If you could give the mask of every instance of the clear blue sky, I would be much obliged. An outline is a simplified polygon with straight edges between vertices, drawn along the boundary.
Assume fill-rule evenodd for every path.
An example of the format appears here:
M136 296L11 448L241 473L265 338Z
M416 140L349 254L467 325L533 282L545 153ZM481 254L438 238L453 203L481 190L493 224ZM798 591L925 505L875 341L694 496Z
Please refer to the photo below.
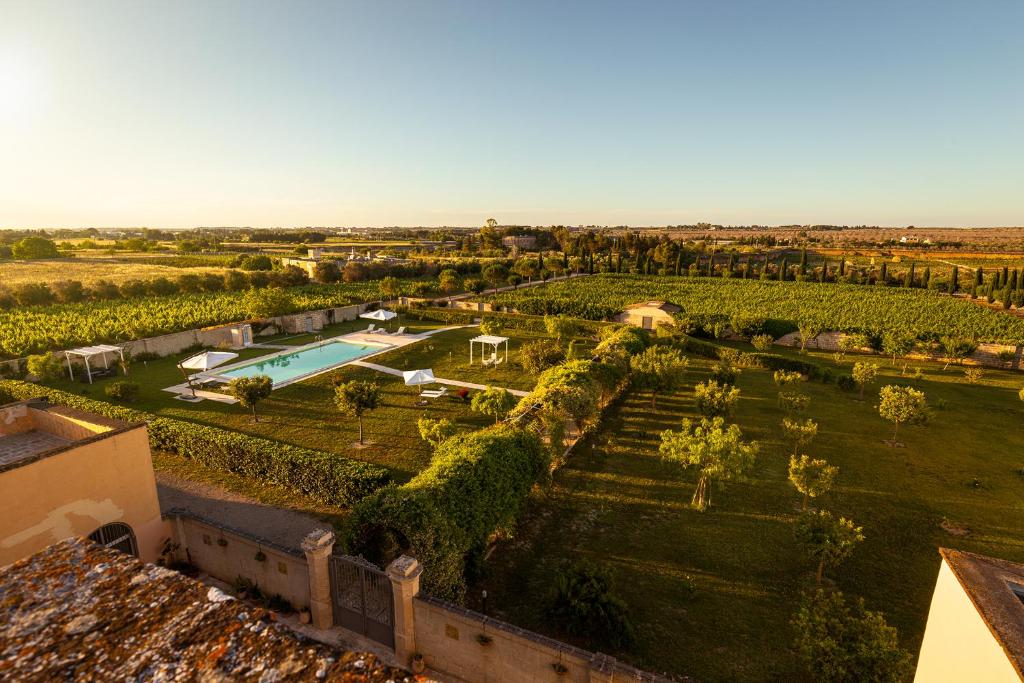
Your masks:
M725 1L679 2L305 2L0 0L0 226L389 225L481 224L485 218L532 224L823 223L906 225L1024 225L1024 2Z

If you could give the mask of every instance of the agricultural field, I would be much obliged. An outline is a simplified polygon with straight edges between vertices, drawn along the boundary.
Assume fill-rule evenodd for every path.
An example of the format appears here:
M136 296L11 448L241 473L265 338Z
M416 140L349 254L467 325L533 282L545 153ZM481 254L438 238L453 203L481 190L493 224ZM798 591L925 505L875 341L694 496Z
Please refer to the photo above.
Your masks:
M88 286L102 280L118 284L133 280L150 280L159 277L175 278L182 273L182 268L187 267L189 273L196 274L214 273L222 275L228 266L223 257L216 261L192 257L184 257L161 255L120 255L87 257L77 256L59 259L26 261L10 260L0 260L0 284L10 287L31 283L51 283L64 280L77 280ZM184 259L195 259L196 266L186 266Z
M490 614L555 637L574 640L553 626L546 609L559 570L571 562L588 560L613 569L615 593L626 602L637 635L632 647L614 654L648 670L688 675L707 681L807 680L792 649L794 632L789 623L803 590L814 585L814 564L799 551L792 525L800 510L800 496L786 477L791 444L784 442L780 422L786 414L778 405L771 370L744 369L736 382L742 393L734 422L762 447L747 478L712 489L712 508L702 513L690 507L696 474L660 459L660 431L679 428L682 418L697 416L692 386L708 377L710 362L692 355L684 388L658 397L656 410L647 391L632 391L608 411L598 432L577 446L550 488L533 494L522 522L496 549L470 596L487 589ZM937 548L942 545L1024 562L1024 474L1019 431L1008 427L1024 419L1024 404L1016 396L1024 382L1017 373L988 372L979 384L965 384L963 369L919 362L925 377L916 381L877 357L883 368L865 400L820 381L806 381L800 389L811 398L804 416L819 422L818 436L802 451L839 467L836 487L811 503L849 518L862 527L865 539L848 560L826 574L825 584L861 597L899 630L902 645L916 657L940 563ZM933 408L929 425L901 428L901 449L887 445L893 425L880 419L876 406L879 387L891 383L918 386ZM809 358L837 375L864 357L849 357L837 365L828 355L812 353ZM784 356L808 359L786 349Z
M685 315L706 317L739 315L766 318L795 330L798 323L808 321L823 331L862 331L876 333L897 330L925 339L935 339L942 335L953 335L1014 344L1024 342L1024 320L974 305L970 302L929 290L874 286L745 280L733 278L688 278L601 274L590 277L556 282L541 288L506 292L481 299L528 314L560 314L594 320L608 319L630 304L651 300L665 300L682 306Z
M0 312L0 357L15 357L44 350L68 348L79 345L106 342L120 342L184 330L298 311L336 307L380 299L382 295L378 281L328 285L310 285L279 290L272 288L234 292L201 293L52 305L43 307L22 307Z

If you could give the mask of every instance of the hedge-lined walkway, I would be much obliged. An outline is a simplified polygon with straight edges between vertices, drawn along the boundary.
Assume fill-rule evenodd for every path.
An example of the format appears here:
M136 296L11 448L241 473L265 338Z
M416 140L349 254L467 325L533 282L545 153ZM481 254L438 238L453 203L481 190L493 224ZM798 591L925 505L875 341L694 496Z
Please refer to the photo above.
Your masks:
M403 376L403 371L385 366L365 361L360 361L356 360L349 364L370 369L387 374L400 377ZM482 390L487 389L489 385L441 378L435 378L435 383L478 390ZM526 396L529 392L515 389L505 389L511 394L518 397Z

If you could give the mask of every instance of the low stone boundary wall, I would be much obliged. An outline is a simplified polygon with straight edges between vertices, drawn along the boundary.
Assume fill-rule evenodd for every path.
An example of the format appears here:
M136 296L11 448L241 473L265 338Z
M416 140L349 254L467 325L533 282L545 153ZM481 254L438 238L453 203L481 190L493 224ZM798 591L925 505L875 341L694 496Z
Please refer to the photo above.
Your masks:
M179 560L188 562L196 568L217 579L232 584L240 577L251 581L264 595L271 596L276 594L286 599L299 611L310 607L310 584L306 556L300 551L280 546L238 530L227 527L182 509L173 509L164 517L171 522L173 544L177 545L175 555Z
M668 683L669 679L631 667L603 654L596 654L428 596L417 596L413 601L416 647L430 669L452 675L467 681L511 683L526 683L563 680L576 683L626 681ZM560 673L555 669L559 666L565 669Z

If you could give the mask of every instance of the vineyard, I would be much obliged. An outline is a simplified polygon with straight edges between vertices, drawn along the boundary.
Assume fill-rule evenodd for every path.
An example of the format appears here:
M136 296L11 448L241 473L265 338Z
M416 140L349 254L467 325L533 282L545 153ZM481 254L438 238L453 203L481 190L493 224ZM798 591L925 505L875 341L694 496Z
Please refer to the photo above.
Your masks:
M0 357L16 357L39 351L68 348L77 345L124 341L253 318L348 305L382 298L378 281L331 285L311 285L286 289L247 290L240 292L202 293L53 305L42 307L23 307L0 312Z
M908 333L923 339L934 339L943 335L972 337L978 340L1018 344L1024 342L1024 320L975 305L965 300L922 289L797 282L758 281L721 278L688 278L604 274L558 282L542 288L509 292L485 298L496 305L507 306L523 314L560 314L594 320L609 319L629 304L652 300L664 300L683 306L684 315L695 317L746 315L782 322L795 328L798 323L807 322L820 330L859 331L878 333L894 330Z

